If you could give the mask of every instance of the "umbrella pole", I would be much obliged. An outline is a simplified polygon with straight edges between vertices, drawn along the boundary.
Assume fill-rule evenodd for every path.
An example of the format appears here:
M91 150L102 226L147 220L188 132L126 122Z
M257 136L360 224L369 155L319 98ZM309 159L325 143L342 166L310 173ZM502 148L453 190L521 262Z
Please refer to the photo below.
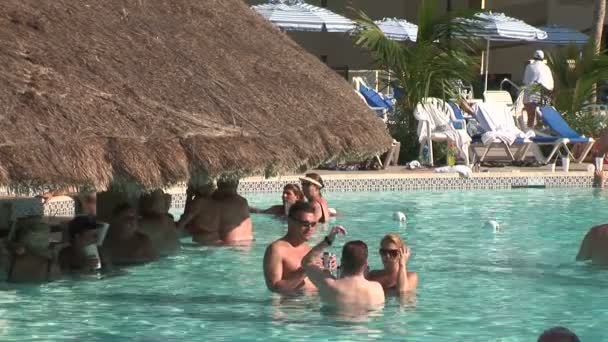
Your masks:
M490 45L490 41L491 40L487 39L486 49L485 62L485 80L484 91L484 95L485 97L485 93L488 89L488 81L489 61Z

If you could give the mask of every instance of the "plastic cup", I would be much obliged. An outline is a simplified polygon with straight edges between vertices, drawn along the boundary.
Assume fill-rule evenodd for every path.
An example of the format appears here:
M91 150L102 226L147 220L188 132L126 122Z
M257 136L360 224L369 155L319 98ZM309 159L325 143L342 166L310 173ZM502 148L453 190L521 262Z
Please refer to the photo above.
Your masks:
M568 157L562 157L562 170L565 172L569 172L570 160L570 158Z
M549 163L549 168L550 172L555 172L556 165L555 163L551 163L550 165Z
M603 171L603 164L604 158L602 157L596 157L595 160L595 170L598 171Z
M103 243L107 234L109 228L109 224L107 223L102 223L102 226L98 229L97 242L96 241L97 246L101 246Z
M100 258L98 248L96 244L91 244L86 246L85 245L84 251L86 256L91 259L95 258L97 260L97 264L94 268L94 270L98 270L102 267Z

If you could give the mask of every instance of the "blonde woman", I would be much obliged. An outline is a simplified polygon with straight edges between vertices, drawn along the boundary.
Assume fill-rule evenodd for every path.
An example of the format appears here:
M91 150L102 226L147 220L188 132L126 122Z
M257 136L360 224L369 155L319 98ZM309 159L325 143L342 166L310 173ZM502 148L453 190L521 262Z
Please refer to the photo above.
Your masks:
M383 287L387 294L394 293L400 296L409 292L415 291L418 281L418 277L416 273L407 271L407 263L410 256L410 251L398 234L391 233L384 236L380 243L379 253L381 257L384 268L381 270L371 270L366 277L370 280L379 282Z

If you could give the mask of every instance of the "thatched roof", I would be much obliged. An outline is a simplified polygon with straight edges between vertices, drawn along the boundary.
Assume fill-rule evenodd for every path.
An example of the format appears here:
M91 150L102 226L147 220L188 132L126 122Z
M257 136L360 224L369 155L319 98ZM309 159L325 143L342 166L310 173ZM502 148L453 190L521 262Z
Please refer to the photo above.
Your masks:
M241 175L293 170L314 165L335 156L368 155L387 149L390 139L383 123L368 110L345 81L256 14L241 0L51 0L2 0L0 6L0 184L91 184L103 189L113 180L124 180L154 187L187 180L191 175L206 172L213 174L238 171Z

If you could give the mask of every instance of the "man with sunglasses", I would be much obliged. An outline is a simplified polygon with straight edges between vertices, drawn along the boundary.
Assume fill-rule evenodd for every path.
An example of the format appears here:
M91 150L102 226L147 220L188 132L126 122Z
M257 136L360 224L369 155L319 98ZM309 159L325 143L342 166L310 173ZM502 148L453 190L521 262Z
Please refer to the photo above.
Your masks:
M305 272L311 281L319 290L320 296L323 302L328 305L349 313L363 313L384 303L385 299L384 291L381 284L374 281L370 281L365 278L365 272L368 267L368 249L366 244L361 240L347 242L343 247L342 251L340 268L341 274L339 278L334 278L331 272L323 267L321 256L326 248L330 247L337 235L347 233L340 225L332 228L331 232L304 257L302 264Z
M314 234L316 229L317 222L315 218L315 210L313 206L305 202L297 202L291 206L288 215L288 229L285 236L275 241L267 247L264 258L264 274L267 287L273 292L286 293L292 293L298 291L317 290L307 277L302 267L302 259L309 252L311 248L307 243Z

